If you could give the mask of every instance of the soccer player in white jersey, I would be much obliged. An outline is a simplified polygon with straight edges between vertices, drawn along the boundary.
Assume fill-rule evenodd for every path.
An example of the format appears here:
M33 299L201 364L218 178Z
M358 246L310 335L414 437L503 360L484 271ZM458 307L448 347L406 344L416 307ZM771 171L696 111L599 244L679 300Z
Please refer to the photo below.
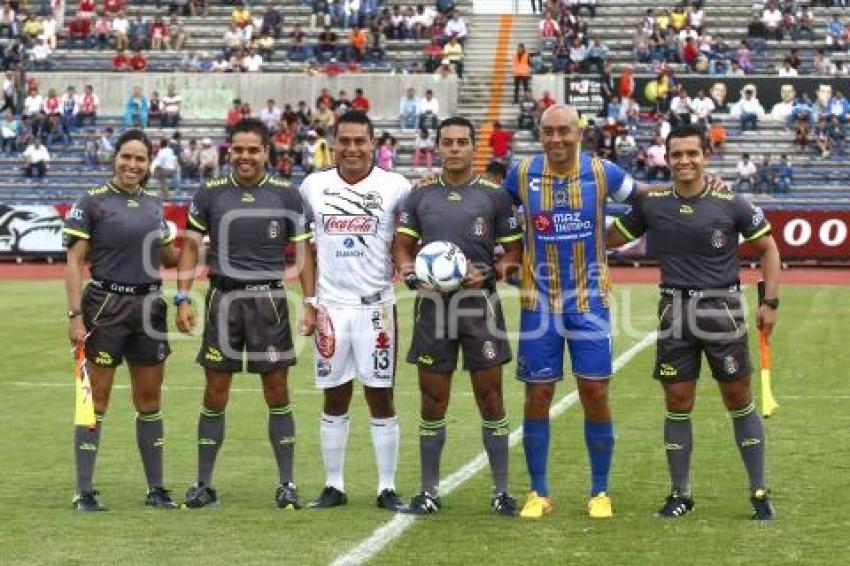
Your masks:
M394 485L398 457L399 427L393 403L393 391L396 357L396 325L391 248L397 218L412 187L403 176L375 167L373 161L375 146L373 125L364 112L350 111L339 118L334 148L337 166L311 174L301 183L300 190L307 218L314 226L318 272L316 297L307 297L304 301L317 307L317 331L315 337L315 375L317 387L324 391L324 405L320 423L321 448L326 475L326 486L310 508L336 507L348 503L344 485L344 461L349 429L349 409L355 376L363 385L371 416L371 434L378 471L377 507L395 511L404 505Z

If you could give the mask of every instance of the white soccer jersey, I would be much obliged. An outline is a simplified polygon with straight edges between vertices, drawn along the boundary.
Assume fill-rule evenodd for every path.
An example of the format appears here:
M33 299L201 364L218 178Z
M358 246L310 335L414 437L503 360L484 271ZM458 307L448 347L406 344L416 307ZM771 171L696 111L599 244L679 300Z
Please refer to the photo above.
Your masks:
M394 301L392 278L394 273L391 250L397 218L411 189L411 183L402 175L374 167L366 177L352 186L342 179L336 167L311 174L302 183L300 188L305 214L312 225L316 244L318 272L317 296L322 303L352 306L360 306Z

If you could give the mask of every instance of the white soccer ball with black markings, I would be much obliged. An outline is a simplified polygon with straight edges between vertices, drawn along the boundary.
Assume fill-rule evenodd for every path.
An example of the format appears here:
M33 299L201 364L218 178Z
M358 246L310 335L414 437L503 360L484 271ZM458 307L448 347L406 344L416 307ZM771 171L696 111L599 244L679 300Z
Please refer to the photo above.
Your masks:
M415 273L418 279L439 291L446 292L457 290L460 286L461 282L467 271L467 260L465 255L458 246L450 242L442 241L435 241L424 246L417 255L415 262Z

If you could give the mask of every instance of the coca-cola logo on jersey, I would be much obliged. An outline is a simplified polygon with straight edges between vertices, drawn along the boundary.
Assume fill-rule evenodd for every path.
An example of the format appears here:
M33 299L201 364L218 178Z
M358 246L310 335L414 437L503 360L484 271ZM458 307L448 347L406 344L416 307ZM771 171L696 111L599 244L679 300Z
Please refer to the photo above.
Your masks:
M324 233L331 235L372 235L376 234L378 225L378 217L367 215L324 215L323 219Z

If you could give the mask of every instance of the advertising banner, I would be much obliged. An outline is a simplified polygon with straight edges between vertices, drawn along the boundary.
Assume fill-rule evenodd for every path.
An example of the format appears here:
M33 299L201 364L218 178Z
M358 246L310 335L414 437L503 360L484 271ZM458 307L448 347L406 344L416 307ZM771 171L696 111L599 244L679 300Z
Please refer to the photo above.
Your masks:
M772 226L774 237L783 260L850 260L850 209L823 210L790 208L788 209L766 209L764 212ZM614 257L631 257L636 258L645 257L646 251L643 237L613 252ZM755 250L747 244L743 244L740 249L741 258L749 259L757 257Z
M61 203L54 205L14 205L0 204L0 255L60 255L64 253L62 238L62 228L65 215L71 207L72 203ZM172 231L185 229L186 224L188 204L175 204L165 206L166 219Z

